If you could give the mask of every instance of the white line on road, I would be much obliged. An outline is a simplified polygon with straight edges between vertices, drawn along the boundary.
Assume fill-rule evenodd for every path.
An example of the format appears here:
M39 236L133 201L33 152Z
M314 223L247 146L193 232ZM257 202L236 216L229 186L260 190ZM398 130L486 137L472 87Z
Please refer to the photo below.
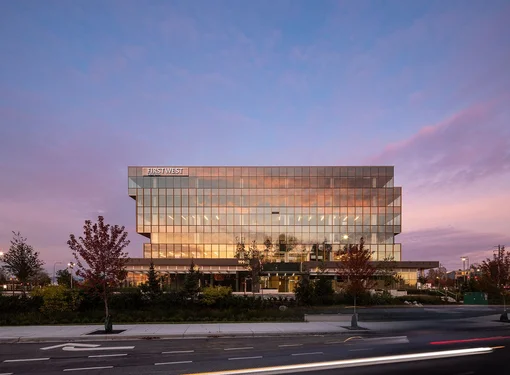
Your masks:
M112 354L96 355L91 355L87 357L89 358L99 358L108 357L112 357L127 356L127 352L126 354Z
M21 359L5 360L2 362L6 363L17 362L34 361L43 361L51 359L49 358L34 358L30 359Z
M240 357L228 358L228 360L240 360L255 359L259 359L264 357L260 356L253 356L251 357Z
M47 347L41 348L39 349L42 350L49 350L57 348L65 347L66 346L85 347L92 348L100 346L101 345L95 344L90 344L72 343L63 343L65 344L61 344Z
M182 364L191 363L194 361L179 361L175 362L169 362L159 363L155 363L156 366L161 365L165 365Z
M226 348L223 350L227 351L238 350L242 350L253 349L253 347L239 347L235 348Z
M79 348L68 346L61 348L65 351L98 351L119 350L129 350L134 349L134 346L114 347L105 347L83 348Z
M195 351L193 350L182 350L180 351L172 351L162 352L162 354L177 354L188 353L192 353Z
M76 371L96 370L105 369L109 369L115 367L113 366L103 366L99 367L95 367L79 368L64 369L63 371L65 372Z
M323 352L312 352L308 353L300 353L290 354L293 356L311 355L314 355L323 354Z
M304 344L281 344L283 345L278 345L278 347L292 347L301 346Z
M356 349L351 349L348 351L364 351L371 350L374 348L360 348Z

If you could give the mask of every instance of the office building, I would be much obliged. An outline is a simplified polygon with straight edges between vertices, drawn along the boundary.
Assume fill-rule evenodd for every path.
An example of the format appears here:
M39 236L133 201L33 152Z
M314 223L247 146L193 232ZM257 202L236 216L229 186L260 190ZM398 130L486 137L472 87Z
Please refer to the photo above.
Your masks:
M434 267L436 262L402 262L402 245L396 241L402 226L402 188L394 185L394 168L389 166L343 167L338 166L248 167L180 167L140 166L128 168L128 193L136 202L136 231L147 238L141 259L131 259L128 268L133 284L142 281L151 259L159 272L168 275L168 281L178 283L193 261L204 274L206 284L231 286L238 291L245 289L249 276L246 263L236 252L240 244L244 244L246 250L253 248L263 255L262 287L291 292L304 268L313 269L319 261L325 261L331 275L345 245L359 242L362 237L373 254L373 261L393 260L397 262L400 273L409 285L416 284L417 271Z

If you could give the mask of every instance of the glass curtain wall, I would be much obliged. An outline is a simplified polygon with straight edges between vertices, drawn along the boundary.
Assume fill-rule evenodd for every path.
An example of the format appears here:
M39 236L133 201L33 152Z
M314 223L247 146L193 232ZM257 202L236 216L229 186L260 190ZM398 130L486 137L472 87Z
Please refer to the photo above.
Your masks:
M316 260L337 260L339 251L347 244L358 243L362 236L367 246L372 250L374 260L391 259L401 261L401 245L394 243L395 235L401 232L401 187L393 187L394 177L394 167L187 167L188 175L170 176L143 176L143 167L128 167L129 195L136 200L137 232L149 238L150 242L144 245L144 258L233 258L237 242L243 242L247 248L255 241L255 245L269 260L290 262Z

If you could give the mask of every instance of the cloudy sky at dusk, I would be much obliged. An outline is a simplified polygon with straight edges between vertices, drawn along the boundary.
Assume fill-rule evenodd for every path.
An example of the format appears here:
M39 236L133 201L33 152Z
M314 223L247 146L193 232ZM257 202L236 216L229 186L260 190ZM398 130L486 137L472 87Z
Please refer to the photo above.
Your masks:
M127 165L395 165L396 184L403 186L403 233L396 238L403 243L404 260L438 260L449 269L461 267L460 256L468 256L473 263L491 254L490 248L498 244L510 245L510 2L506 0L434 1L273 1L24 1L1 1L0 7L0 248L7 250L13 231L21 231L52 269L53 262L72 260L66 242L70 233L81 233L83 221L103 214L108 222L125 225L130 233L129 255L140 257L143 238L135 233L135 203L127 194Z

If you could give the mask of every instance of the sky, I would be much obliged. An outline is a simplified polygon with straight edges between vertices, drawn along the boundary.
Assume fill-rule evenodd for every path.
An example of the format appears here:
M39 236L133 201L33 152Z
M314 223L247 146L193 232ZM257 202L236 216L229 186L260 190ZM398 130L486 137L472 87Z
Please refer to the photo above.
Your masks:
M127 165L395 165L395 184L403 187L402 233L395 240L403 244L403 260L436 260L449 269L462 268L461 256L468 256L472 264L491 255L493 246L510 244L510 0L318 1L279 0L265 1L107 1L51 1L0 1L0 249L6 251L14 231L19 231L39 251L49 270L55 263L72 261L72 254L66 244L70 233L81 234L84 221L103 214L107 222L126 226L131 243L127 250L132 257L141 257L144 238L135 231L135 203L127 194Z

